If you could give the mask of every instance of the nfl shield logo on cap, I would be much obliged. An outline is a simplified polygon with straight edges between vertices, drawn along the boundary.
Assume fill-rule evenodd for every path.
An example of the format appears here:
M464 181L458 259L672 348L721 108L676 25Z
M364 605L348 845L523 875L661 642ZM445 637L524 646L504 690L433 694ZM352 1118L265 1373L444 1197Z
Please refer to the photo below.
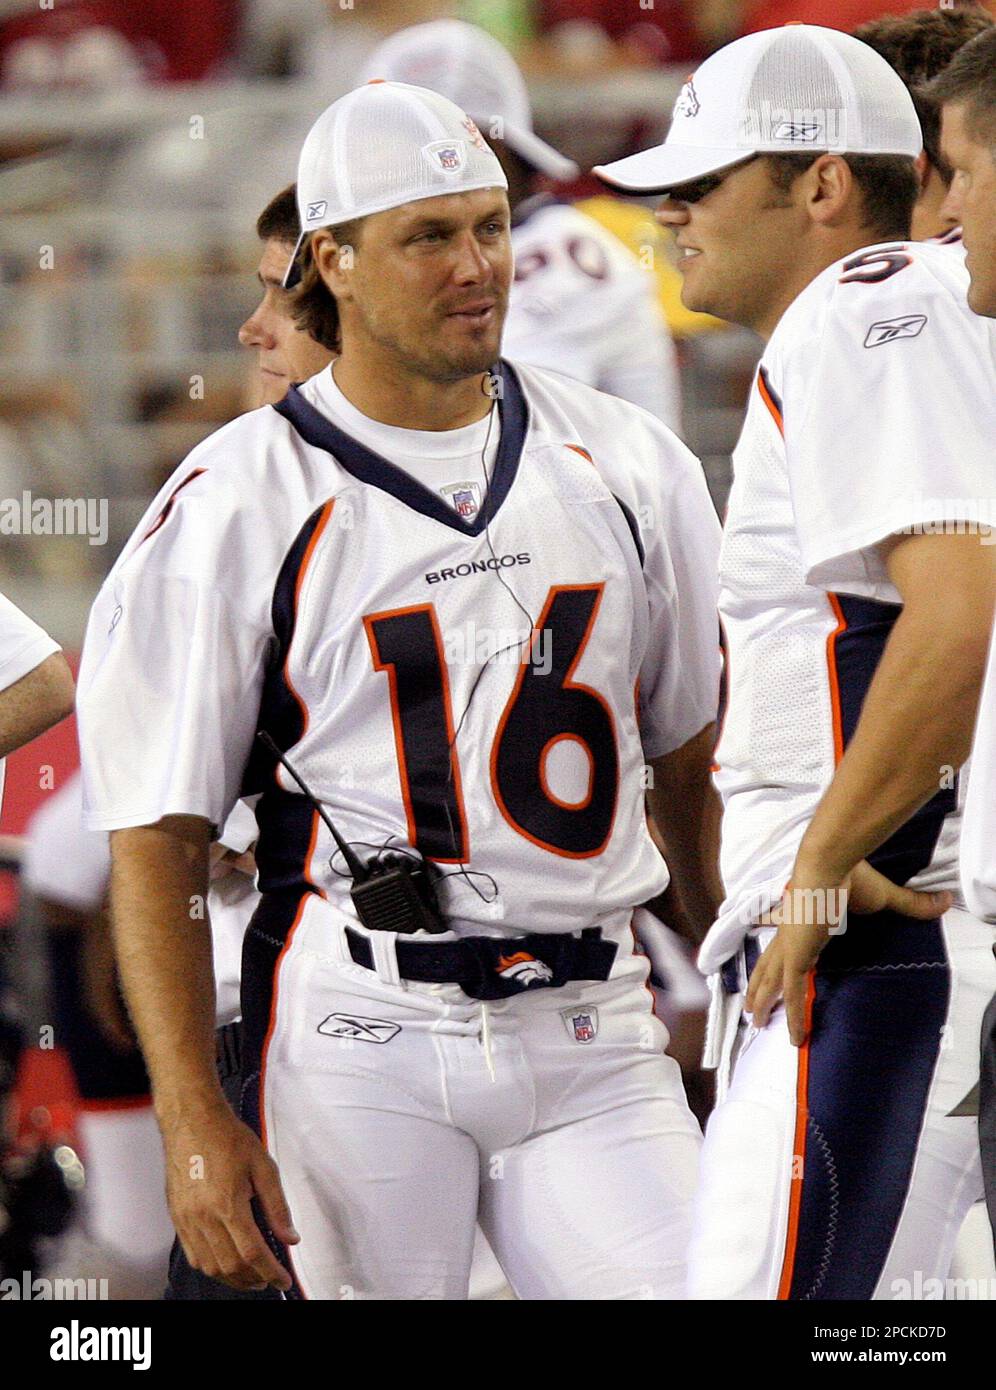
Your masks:
M447 174L457 174L463 169L466 158L464 142L436 141L423 147L423 152L432 166Z

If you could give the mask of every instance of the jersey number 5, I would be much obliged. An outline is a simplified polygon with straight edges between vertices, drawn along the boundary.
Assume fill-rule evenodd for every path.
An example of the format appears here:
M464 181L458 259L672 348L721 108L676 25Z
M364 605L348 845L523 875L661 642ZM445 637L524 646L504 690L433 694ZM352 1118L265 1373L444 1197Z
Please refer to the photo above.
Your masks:
M602 852L611 832L618 792L619 764L613 716L605 699L593 688L574 682L571 676L587 644L600 606L602 584L551 587L511 694L499 720L489 759L492 792L502 817L519 834L541 848L565 857L588 858ZM425 857L438 862L467 862L470 852L447 669L435 607L431 604L367 616L364 622L375 668L388 676L396 750L410 842ZM545 761L560 740L576 741L588 759L589 775L586 795L574 804L558 798L548 785Z
M912 258L905 250L902 244L864 251L848 260L841 269L848 273L840 277L840 284L863 283L880 283L912 264Z

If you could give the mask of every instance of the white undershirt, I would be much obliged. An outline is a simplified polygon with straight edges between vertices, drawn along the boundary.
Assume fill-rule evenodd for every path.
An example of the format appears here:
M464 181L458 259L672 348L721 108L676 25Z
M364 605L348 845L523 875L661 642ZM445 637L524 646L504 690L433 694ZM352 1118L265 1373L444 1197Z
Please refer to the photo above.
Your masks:
M426 431L401 428L377 421L359 411L342 392L335 381L331 365L313 379L317 408L347 434L439 494L464 515L471 516L479 509L486 487L482 454L487 440L485 459L488 477L492 476L500 435L498 411L470 425L449 431Z

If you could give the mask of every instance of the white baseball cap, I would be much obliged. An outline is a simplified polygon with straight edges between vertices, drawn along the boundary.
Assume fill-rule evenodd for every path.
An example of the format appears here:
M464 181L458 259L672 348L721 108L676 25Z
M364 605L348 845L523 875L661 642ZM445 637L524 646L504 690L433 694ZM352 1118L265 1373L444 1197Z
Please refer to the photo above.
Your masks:
M744 36L712 54L686 81L674 105L670 127L664 144L592 170L606 182L633 192L659 192L725 169L758 153L828 152L917 156L922 148L922 133L910 93L890 64L869 46L850 35L826 27L792 24Z
M507 180L497 157L484 140L472 119L452 102L434 91L401 83L372 81L334 102L317 119L305 139L297 166L297 202L302 230L282 284L289 289L300 280L299 253L306 237L313 231L427 198L488 188L507 188Z
M368 59L364 76L417 84L441 93L468 112L489 136L503 139L512 149L537 170L563 182L578 177L579 167L534 133L529 94L521 72L508 50L487 31L460 20L443 19L406 27L385 39Z

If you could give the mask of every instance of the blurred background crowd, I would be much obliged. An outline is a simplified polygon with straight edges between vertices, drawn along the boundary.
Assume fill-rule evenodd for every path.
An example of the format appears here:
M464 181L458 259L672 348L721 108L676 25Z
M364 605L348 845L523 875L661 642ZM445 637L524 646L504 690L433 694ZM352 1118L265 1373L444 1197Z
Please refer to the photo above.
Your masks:
M105 545L77 536L0 535L0 588L69 648L77 647L94 590L158 483L200 438L249 404L249 363L236 335L254 301L255 218L277 190L292 180L300 142L315 114L353 85L369 53L389 32L421 20L455 15L485 27L510 49L527 77L538 130L586 170L663 135L672 101L691 64L739 33L796 18L847 29L881 11L904 12L911 0L529 0L93 0L0 0L0 283L0 496L107 497L109 530ZM686 440L701 457L720 503L754 346L683 312L663 244L650 262L679 353ZM584 175L557 192L574 200L601 190ZM656 240L649 216L643 228L627 222L629 240Z
M374 49L390 34L421 21L456 17L484 28L510 51L526 77L536 130L581 170L569 184L539 177L537 187L582 206L627 247L649 278L673 348L681 404L670 420L702 461L717 509L723 511L731 458L760 345L753 335L684 310L670 245L645 205L618 202L586 171L663 139L673 101L694 64L740 34L796 20L850 30L878 16L934 8L908 0L308 0L0 0L0 590L54 636L74 662L96 589L155 492L198 440L261 400L253 333L244 328L260 297L258 215L294 177L300 144L318 112L357 83ZM0 928L15 916L21 836L34 810L78 762L72 720L11 759L0 833ZM46 498L106 501L106 528L88 536L6 524L6 503ZM72 1082L53 1073L57 1060L35 1049L21 1078L22 1124L55 1134L72 1132L71 1114L54 1113L52 1095L71 1094ZM697 1111L709 1105L695 1072L699 1035L694 1026L685 1042L686 1080ZM669 987L676 1045L680 1013L702 1020L700 998L683 999L673 979ZM18 978L21 1000L44 994L45 984Z

